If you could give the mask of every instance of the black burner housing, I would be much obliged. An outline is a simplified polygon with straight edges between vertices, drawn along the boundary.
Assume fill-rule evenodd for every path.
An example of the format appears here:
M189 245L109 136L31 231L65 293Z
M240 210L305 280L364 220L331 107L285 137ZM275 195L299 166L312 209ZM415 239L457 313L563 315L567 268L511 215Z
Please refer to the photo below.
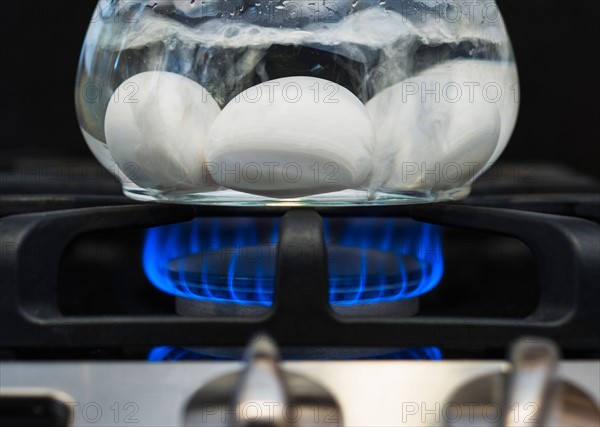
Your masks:
M268 332L281 346L346 348L438 346L462 357L466 354L496 354L515 338L529 334L555 339L569 356L591 357L599 355L600 339L594 325L600 321L598 279L600 244L600 200L595 182L562 173L563 180L512 185L501 180L483 179L472 197L460 203L376 208L332 208L312 209L197 207L133 203L116 195L97 196L58 195L2 195L2 287L0 347L10 358L40 350L64 349L137 348L167 345L194 347L243 346L256 332ZM312 253L317 246L319 256L296 259L291 263L277 257L275 302L268 314L258 318L182 317L175 314L175 299L154 289L144 277L139 258L143 228L187 221L199 216L210 217L245 216L281 217L279 245L291 242ZM410 318L349 318L334 312L328 302L328 281L323 218L361 217L403 217L443 226L448 268L441 284L432 292L422 297L418 315ZM92 248L105 247L98 255Z

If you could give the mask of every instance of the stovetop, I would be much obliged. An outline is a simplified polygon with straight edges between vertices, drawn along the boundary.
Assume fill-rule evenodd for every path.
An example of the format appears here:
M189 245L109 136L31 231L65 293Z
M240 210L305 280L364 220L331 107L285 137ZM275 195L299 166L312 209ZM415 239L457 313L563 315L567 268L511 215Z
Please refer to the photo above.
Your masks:
M567 355L597 357L600 339L593 326L600 317L597 308L600 198L596 181L550 165L506 165L493 168L477 185L471 197L459 203L375 208L261 208L199 207L133 203L113 191L119 186L108 176L89 181L80 179L85 168L70 168L69 180L77 180L59 195L56 181L40 179L51 170L62 170L54 163L46 168L33 161L25 161L23 168L7 168L2 187L2 320L5 325L0 346L6 357L66 356L70 352L79 358L91 348L100 357L126 357L130 349L163 346L194 347L243 347L258 330L268 333L283 347L365 347L398 349L427 346L441 347L457 357L501 357L510 342L521 335L542 335L556 340ZM140 261L143 229L194 220L205 221L239 217L278 222L278 238L275 251L274 300L269 311L254 319L201 310L193 317L176 314L189 309L186 302L160 292L147 283ZM382 307L380 316L344 317L330 308L326 236L335 221L369 221L376 223L400 218L442 227L445 270L441 285L419 299L419 308L403 308L418 313L412 316L388 316ZM283 249L291 247L310 255L287 261Z
M600 275L600 185L594 180L555 165L498 165L479 181L470 198L456 203L372 208L264 208L200 207L137 203L120 196L118 183L89 164L25 159L2 165L0 188L1 271L0 340L2 411L17 425L223 425L500 425L525 425L534 408L527 406L532 395L539 406L550 402L538 390L552 390L553 402L580 402L576 409L562 403L544 425L593 425L600 396L600 320L598 279ZM258 312L253 305L183 298L191 288L160 291L143 262L151 230L177 230L180 224L212 224L210 230L234 227L241 222L252 229L273 229L269 299ZM329 286L354 268L339 268L340 277L332 278L332 236L353 241L399 223L433 227L440 236L444 267L439 279L416 297L352 305L342 291L334 295ZM539 359L541 378L553 378L537 385L538 394L511 396L518 406L508 404L506 392L523 389L509 385L527 373L507 350L515 343L525 343L534 355L547 338L563 357L555 372L548 360ZM281 419L250 421L238 404L271 401L293 408ZM363 258L348 250L340 257L348 264L377 261L379 252ZM243 298L258 298L253 287ZM468 404L474 392L478 410ZM256 343L269 342L264 354ZM506 413L519 421L507 424ZM369 281L358 292L368 294ZM292 246L297 256L288 256Z

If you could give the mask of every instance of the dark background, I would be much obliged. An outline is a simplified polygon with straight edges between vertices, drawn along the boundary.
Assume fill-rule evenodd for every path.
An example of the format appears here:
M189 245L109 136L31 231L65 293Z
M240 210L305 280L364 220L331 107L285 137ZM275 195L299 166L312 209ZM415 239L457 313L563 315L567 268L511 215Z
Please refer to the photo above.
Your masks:
M515 133L502 159L523 161L548 160L564 163L581 171L600 177L600 169L596 164L600 154L599 78L600 71L596 65L600 54L600 1L528 0L498 0L512 39L519 67L522 92L521 113ZM96 0L39 1L6 1L2 3L3 22L1 26L2 90L0 125L2 132L0 155L3 161L21 155L53 157L63 156L92 158L78 129L73 103L75 74L80 50Z

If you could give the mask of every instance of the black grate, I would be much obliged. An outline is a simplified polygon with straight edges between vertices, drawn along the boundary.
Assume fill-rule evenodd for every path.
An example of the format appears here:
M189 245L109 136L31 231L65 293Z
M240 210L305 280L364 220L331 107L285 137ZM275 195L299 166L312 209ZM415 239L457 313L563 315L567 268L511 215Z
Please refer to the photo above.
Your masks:
M557 198L528 203L527 210L517 202L514 210L510 200L482 201L488 207L478 207L473 199L464 203L366 209L281 209L201 208L148 204L97 207L9 216L2 219L2 284L0 348L68 348L170 345L185 346L241 346L259 331L267 332L283 346L370 346L405 347L434 345L449 349L485 349L502 348L518 336L530 334L552 337L567 351L594 350L600 348L600 338L592 326L600 320L597 304L599 291L597 286L600 246L600 226L590 220L571 215L580 211L585 218L592 218L594 200L566 201ZM277 260L275 302L271 312L261 318L187 318L169 315L64 316L59 310L57 298L59 264L63 252L72 240L83 233L113 230L134 229L187 221L197 216L281 216L279 251L291 243L314 256L295 258L293 264L280 255ZM400 319L350 319L339 316L331 310L328 299L328 279L322 216L409 216L416 220L450 227L503 234L523 241L530 249L537 265L539 296L539 303L532 314L524 318L461 317L457 315L428 316ZM504 208L493 207L496 202ZM553 214L541 213L549 209Z

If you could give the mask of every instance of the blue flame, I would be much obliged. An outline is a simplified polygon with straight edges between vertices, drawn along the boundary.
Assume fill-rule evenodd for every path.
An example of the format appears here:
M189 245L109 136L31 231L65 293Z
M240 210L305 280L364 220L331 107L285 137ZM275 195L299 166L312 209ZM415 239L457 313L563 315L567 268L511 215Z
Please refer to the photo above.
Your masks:
M345 265L345 252L336 257L336 250L330 252L329 266L330 274L330 301L335 304L346 305L364 304L412 298L430 292L442 279L444 267L441 243L441 230L435 226L404 219L374 218L330 219L326 221L328 247L347 248L359 248L361 252L360 261L360 273L354 284L343 284L339 272ZM393 255L392 261L397 272L390 271L390 264L376 263L367 263L369 253L376 257Z
M198 218L188 223L163 226L147 230L143 253L143 264L147 277L159 289L170 294L186 298L268 306L272 305L279 226L279 220L271 218ZM441 245L441 232L438 227L403 219L361 218L325 219L325 236L328 248L330 298L331 304L348 305L365 304L411 298L427 293L439 283L443 274L443 261Z
M180 347L163 346L154 348L149 352L147 360L151 362L185 361L200 360L233 360L233 356L208 354L196 349L191 349ZM359 359L364 360L425 360L438 361L443 359L441 350L437 347L415 347L413 348L406 348L378 355L364 357L348 356L345 360ZM305 355L300 359L306 359ZM293 358L286 358L291 361ZM319 359L324 359L320 356ZM340 357L335 358L340 360Z

